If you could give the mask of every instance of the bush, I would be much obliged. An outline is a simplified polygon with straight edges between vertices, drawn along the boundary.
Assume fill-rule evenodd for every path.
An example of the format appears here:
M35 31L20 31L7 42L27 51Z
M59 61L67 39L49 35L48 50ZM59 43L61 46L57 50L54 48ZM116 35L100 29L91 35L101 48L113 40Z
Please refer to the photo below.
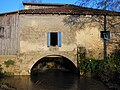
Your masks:
M2 69L3 69L1 64L0 67L0 77L3 77Z
M15 61L11 60L8 60L3 63L7 66L5 67L8 67L11 65L14 65Z
M91 73L93 76L96 75L97 71L98 71L98 67L99 61L98 61L94 59L88 59L90 58L83 60L80 62L80 73L82 70L83 75L86 75L87 73Z
M96 76L100 77L100 75L105 75L110 78L112 79L116 78L116 73L117 75L120 79L120 63L115 60L115 59L110 58L106 61L103 60L99 60L91 59L88 58L84 60L81 60L80 65L80 72L82 72L82 75L86 75L88 72L92 74L92 76Z
M111 88L117 88L116 85L120 85L120 50L115 50L109 57L108 56L106 61L102 60L97 60L88 58L80 61L80 72L82 72L82 76L83 75L87 76L88 71L90 75L91 73L91 75L96 77L106 84L108 87L111 87L111 83L113 87ZM119 89L114 89L117 90Z
M55 68L55 66L56 66L54 62L48 62L46 63L49 69L50 68Z

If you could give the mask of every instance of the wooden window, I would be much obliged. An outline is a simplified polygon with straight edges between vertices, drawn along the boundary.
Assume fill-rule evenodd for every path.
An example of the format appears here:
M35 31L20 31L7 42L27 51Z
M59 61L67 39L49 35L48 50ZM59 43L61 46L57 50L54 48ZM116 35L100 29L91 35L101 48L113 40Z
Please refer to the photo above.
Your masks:
M61 32L58 32L58 46L61 47L62 43L62 39Z
M62 44L61 39L61 32L48 32L48 47L52 46L56 46L61 47Z
M0 38L3 38L4 36L4 27L0 27Z

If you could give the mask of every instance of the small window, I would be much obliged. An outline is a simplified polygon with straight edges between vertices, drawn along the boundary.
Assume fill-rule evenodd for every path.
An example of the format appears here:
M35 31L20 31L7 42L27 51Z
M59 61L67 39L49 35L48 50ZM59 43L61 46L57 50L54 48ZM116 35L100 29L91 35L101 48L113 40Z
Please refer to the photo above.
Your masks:
M4 37L4 27L0 27L0 38Z
M50 37L50 42L51 40L50 45L52 46L54 46L58 45L58 33L54 32L49 33L51 34Z
M61 47L61 32L48 32L48 47L52 46L56 46Z

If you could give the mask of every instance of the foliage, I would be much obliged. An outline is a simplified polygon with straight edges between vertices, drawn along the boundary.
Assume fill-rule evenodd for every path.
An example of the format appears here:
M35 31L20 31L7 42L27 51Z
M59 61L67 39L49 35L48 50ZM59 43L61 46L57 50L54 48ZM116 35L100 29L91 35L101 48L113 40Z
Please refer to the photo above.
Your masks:
M49 69L50 68L55 68L56 64L55 66L55 62L48 62L46 63Z
M92 76L97 77L103 82L107 85L113 84L111 85L113 85L113 89L114 88L118 88L115 86L114 85L118 84L116 85L119 85L120 83L120 58L119 60L120 56L119 58L120 55L116 52L114 53L112 53L107 59L107 61L102 60L88 59L90 58L81 61L80 64L80 71L84 72L83 76L84 74L86 77L88 72L91 73ZM109 85L108 87L110 87ZM116 90L118 89L114 89Z
M90 72L95 75L96 74L100 73L98 74L102 73L110 75L112 75L107 73L111 72L109 73L113 72L117 72L120 73L120 63L115 61L116 60L110 60L110 59L106 62L102 60L88 59L84 59L86 60L82 60L80 63L80 70L84 71L84 73L89 72Z
M0 63L0 72L2 72L2 65Z
M3 63L7 66L5 67L8 67L11 65L14 65L15 61L11 60L8 60Z
M114 50L114 51L108 59L109 63L113 63L118 73L120 74L120 50L118 49L119 50Z
M109 59L114 59L114 63L117 63L115 64L120 63L119 60L120 62L120 50L114 50L112 54L110 55Z
M92 74L93 75L95 75L97 72L99 61L95 60L96 59L91 59L87 58L87 59L81 61L80 64L80 71L83 71L85 76L88 72Z
M2 69L3 69L1 65L0 66L0 77L3 77Z

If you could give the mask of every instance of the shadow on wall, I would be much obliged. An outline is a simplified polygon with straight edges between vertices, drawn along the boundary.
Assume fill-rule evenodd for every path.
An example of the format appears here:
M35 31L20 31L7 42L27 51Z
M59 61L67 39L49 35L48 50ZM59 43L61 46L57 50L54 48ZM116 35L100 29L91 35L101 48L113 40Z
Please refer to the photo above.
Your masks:
M71 27L71 26L75 26L76 28L81 29L81 30L84 29L86 24L89 24L92 25L93 23L99 23L99 25L100 26L99 29L103 28L103 21L104 19L102 18L102 16L96 16L95 14L94 16L88 15L87 16L86 15L71 15L65 18L63 21L65 23L65 25L69 25ZM103 20L102 20L103 19Z
M64 21L65 25L73 26L73 25L81 29L83 29L86 23L87 24L91 24L92 26L92 23L99 23L100 29L104 29L104 16L102 15L71 15L67 16L65 19L64 17L63 23ZM119 23L120 25L120 19L118 15L118 17L116 16L107 16L107 25L106 23L107 27L107 29L106 27L107 31L111 31L118 36L120 36L119 33L116 32L118 32L120 28ZM72 9L70 10L74 12L74 10Z
M97 15L71 15L67 16L65 19L64 17L63 23L64 21L65 25L69 25L70 27L75 26L73 27L79 28L74 30L84 30L85 27L88 23L91 27L94 26L95 28L94 23L98 23L99 26L98 29L100 31L104 30L104 16L100 15L99 16ZM118 17L116 16L107 16L106 30L109 31L110 31L110 39L107 43L108 52L109 54L112 50L113 54L117 49L117 52L120 48L120 19L118 15ZM72 8L71 10L74 12L74 11Z

